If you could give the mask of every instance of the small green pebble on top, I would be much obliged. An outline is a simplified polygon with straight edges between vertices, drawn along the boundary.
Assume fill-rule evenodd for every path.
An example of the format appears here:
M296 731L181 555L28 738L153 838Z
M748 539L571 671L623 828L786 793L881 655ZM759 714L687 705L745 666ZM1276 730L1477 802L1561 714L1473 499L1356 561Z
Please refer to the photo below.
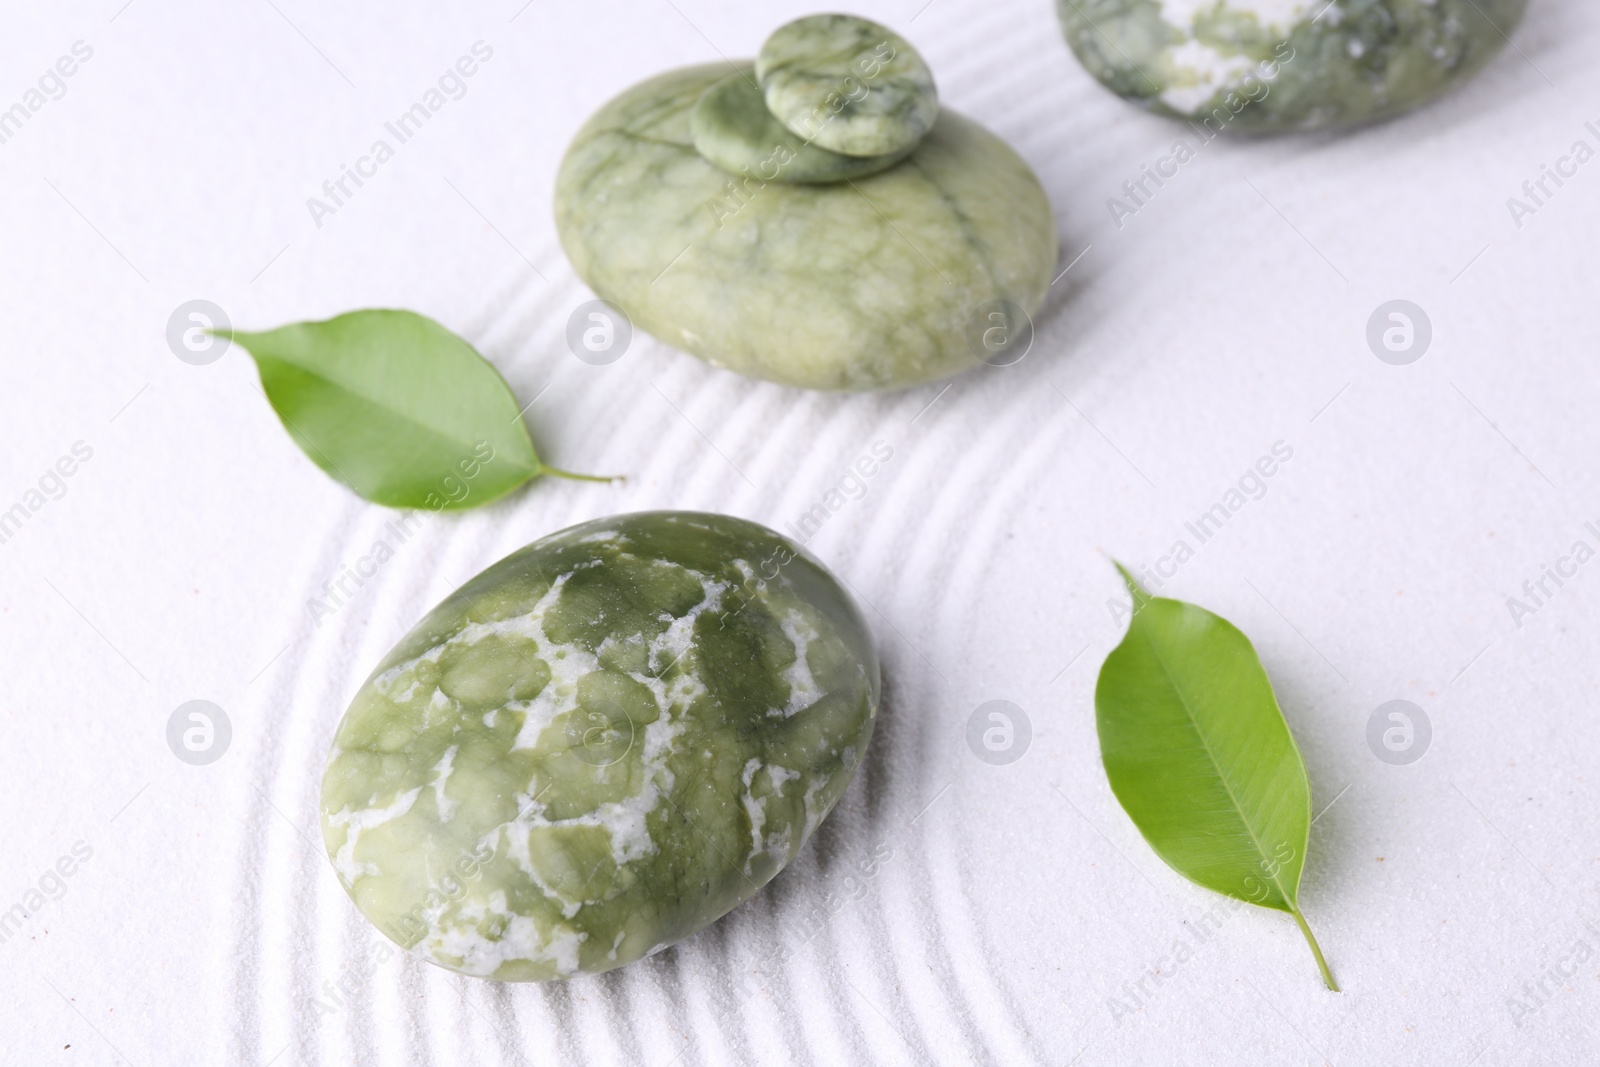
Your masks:
M900 36L875 22L848 15L826 14L800 18L776 30L763 44L756 62L756 74L769 109L790 130L820 147L850 156L881 156L910 149L930 130L938 113L938 99L930 69L914 48Z
M748 63L703 92L689 118L695 146L702 156L723 169L736 174L749 173L760 180L807 184L833 182L870 175L894 165L910 153L914 143L889 154L862 157L846 155L819 147L789 130L769 111Z

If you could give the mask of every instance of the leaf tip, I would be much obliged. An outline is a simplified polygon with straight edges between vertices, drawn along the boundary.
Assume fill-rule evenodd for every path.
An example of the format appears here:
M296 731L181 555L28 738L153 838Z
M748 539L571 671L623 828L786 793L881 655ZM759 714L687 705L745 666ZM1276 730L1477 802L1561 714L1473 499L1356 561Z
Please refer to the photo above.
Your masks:
M1137 580L1124 564L1113 558L1112 562L1122 577L1128 590L1136 605L1140 607L1149 602L1152 598L1139 584Z

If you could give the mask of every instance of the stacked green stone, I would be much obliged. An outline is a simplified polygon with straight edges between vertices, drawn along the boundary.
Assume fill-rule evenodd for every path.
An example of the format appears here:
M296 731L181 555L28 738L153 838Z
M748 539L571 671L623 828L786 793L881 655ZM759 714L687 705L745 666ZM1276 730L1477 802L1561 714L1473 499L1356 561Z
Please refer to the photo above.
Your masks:
M363 914L386 935L423 958L461 973L510 981L542 980L617 968L691 935L755 893L795 856L842 795L872 738L880 694L879 665L863 618L833 577L788 540L763 527L727 516L660 511L586 522L528 546L470 580L425 617L382 661L354 698L337 732L322 788L323 834L336 873Z
M582 279L639 326L668 343L743 374L801 387L849 390L897 388L936 380L992 360L969 341L974 318L999 301L1032 315L1048 291L1056 250L1053 217L1042 187L1024 161L986 129L940 106L931 72L909 42L876 23L842 14L798 19L771 34L756 61L686 68L649 79L607 103L577 134L559 169L555 214L562 243Z
M1347 125L1388 117L1425 104L1470 78L1501 50L1526 10L1527 0L1056 0L1068 44L1089 72L1114 92L1162 114L1188 119L1212 131L1275 132Z

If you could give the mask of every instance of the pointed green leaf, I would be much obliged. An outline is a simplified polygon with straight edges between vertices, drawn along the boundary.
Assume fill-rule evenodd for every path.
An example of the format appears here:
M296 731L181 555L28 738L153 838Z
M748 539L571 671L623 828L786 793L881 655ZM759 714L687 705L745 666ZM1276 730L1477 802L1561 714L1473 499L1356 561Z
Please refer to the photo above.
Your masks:
M1102 665L1095 696L1101 755L1114 794L1149 844L1171 868L1205 888L1292 915L1311 945L1329 989L1337 988L1298 908L1297 895L1309 837L1311 796L1305 765L1282 714L1265 671L1250 641L1228 621L1192 604L1148 595L1119 564L1135 605L1127 636Z
M228 334L254 357L267 398L296 442L319 467L369 501L401 508L462 509L493 501L546 469L539 461L511 390L497 371L466 342L430 318L401 310L362 310L321 322L300 323L265 332Z

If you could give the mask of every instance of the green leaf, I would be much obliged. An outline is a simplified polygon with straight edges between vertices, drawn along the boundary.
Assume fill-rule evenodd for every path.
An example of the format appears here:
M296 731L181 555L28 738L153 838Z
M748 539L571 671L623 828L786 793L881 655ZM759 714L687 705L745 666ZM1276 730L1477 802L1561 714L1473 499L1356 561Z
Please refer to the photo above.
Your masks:
M491 502L541 473L592 480L610 480L566 473L540 463L514 397L502 376L466 342L430 318L404 310L361 310L321 322L299 323L260 333L231 332L226 335L246 349L257 363L265 394L293 439L319 467L369 501L393 507L459 510Z
M1190 603L1151 596L1117 563L1135 603L1127 637L1107 656L1097 683L1095 704L1102 759L1114 794L1152 848L1174 870L1207 889L1292 915L1311 947L1328 989L1338 990L1321 951L1299 909L1297 895L1309 838L1311 793L1305 765L1282 714L1265 671L1249 639L1226 620Z

